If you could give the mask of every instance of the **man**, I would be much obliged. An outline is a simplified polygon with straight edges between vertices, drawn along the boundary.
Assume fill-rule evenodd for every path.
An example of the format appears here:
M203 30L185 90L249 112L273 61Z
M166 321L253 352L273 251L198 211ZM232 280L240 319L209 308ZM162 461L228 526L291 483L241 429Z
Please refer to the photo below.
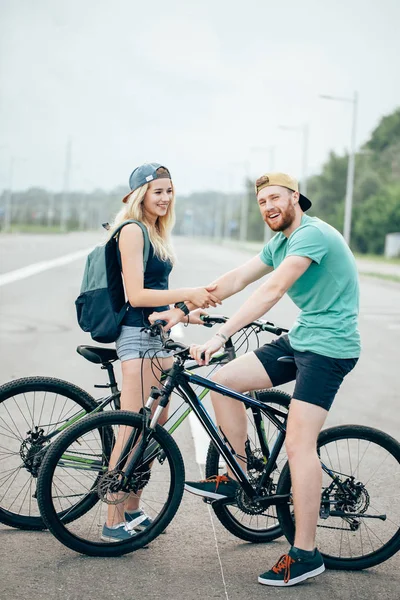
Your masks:
M273 567L257 579L264 585L289 586L319 574L325 570L322 557L314 545L320 505L322 473L316 449L317 438L343 378L356 364L360 351L358 323L359 288L355 260L343 238L334 228L317 218L305 215L312 202L299 193L297 180L284 173L270 173L258 178L255 186L258 205L264 221L276 234L258 256L216 280L216 294L222 301L273 270L270 276L207 343L192 346L191 355L200 364L208 364L210 357L240 328L265 314L287 293L302 311L288 334L227 364L213 377L216 382L241 392L280 385L292 380L296 381L287 424L286 447L291 472L296 530L294 545ZM239 456L245 456L244 447L247 435L247 420L243 404L214 393L212 399L217 421ZM192 493L205 497L234 497L238 484L229 471L225 476L198 482L186 482L185 488ZM179 308L167 313L168 328L183 317ZM295 362L277 361L281 356L292 356Z

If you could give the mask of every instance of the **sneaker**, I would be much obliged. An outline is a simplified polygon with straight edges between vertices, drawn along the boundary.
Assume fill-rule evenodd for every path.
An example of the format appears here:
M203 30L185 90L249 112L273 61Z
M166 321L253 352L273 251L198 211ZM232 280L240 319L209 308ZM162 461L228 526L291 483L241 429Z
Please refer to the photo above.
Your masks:
M136 521L137 525L134 525L134 530L137 532L142 531L148 527L153 523L153 519L142 510L138 509L131 512L125 512L124 514L126 522L130 524L132 522L144 515L144 520L138 523ZM165 530L160 533L165 534L167 530Z
M131 512L125 512L124 514L126 522L129 523L136 521L137 524L133 527L135 531L142 531L153 523L153 521L142 509L138 509ZM138 521L138 519L143 516L143 520Z
M204 480L197 482L185 482L185 490L193 494L213 499L234 498L239 487L238 482L225 474L225 475L212 476Z
M125 541L131 539L134 534L135 536L135 531L131 530L126 527L126 523L122 523L114 527L108 527L105 523L102 530L101 540L107 542L114 542Z
M320 574L326 569L321 555L317 549L314 550L314 553L308 552L292 547L288 554L283 555L272 568L271 570L264 573L258 577L258 582L265 585L276 586L292 586L309 578L314 577Z

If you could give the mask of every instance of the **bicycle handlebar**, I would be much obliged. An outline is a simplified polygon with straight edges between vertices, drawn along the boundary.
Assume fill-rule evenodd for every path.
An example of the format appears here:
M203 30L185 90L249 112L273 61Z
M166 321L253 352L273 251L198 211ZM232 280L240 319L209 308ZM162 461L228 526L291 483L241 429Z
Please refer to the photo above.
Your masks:
M157 320L149 327L144 329L149 332L151 336L161 335L164 345L167 349L183 351L188 353L190 348L186 345L176 341L167 339L166 334L163 328L168 323L163 320ZM252 327L256 327L261 331L265 331L278 336L285 332L289 332L287 329L280 327L276 327L273 323L259 319L250 323L241 329L246 329ZM200 317L206 326L211 327L216 324L221 324L229 321L228 317L220 315L210 316L212 315L203 315Z
M259 328L260 330L272 333L279 336L283 333L287 333L289 331L284 328L275 326L273 323L259 319L259 320L254 321L243 327L243 329L248 328L254 326ZM218 315L214 316L207 315L203 315L199 318L209 326L211 325L224 323L229 320L227 317Z

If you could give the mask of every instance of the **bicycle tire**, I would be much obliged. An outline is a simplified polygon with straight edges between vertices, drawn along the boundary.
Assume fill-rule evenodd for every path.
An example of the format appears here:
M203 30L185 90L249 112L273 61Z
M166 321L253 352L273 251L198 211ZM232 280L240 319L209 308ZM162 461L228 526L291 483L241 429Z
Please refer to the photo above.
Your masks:
M85 391L72 383L59 379L51 377L39 376L32 376L18 379L4 384L0 386L0 411L2 406L8 400L19 395L24 399L28 393L34 392L53 393L57 396L62 396L69 399L88 413L94 410L97 406L95 399ZM36 516L29 514L17 513L7 509L5 495L1 496L0 517L0 522L14 528L26 530L44 530L46 526L41 516ZM2 423L0 426L0 444L1 442L2 434L9 439L9 424L0 416ZM36 500L34 497L29 501L34 503L32 508L36 510ZM31 476L31 483L37 477ZM22 458L20 463L24 464Z
M268 543L282 536L283 532L279 524L269 527L263 530L255 529L246 526L239 522L226 505L215 505L213 502L211 505L217 518L228 531L237 537L246 541L254 543ZM271 403L280 405L283 409L288 409L291 400L291 396L282 390L268 389L256 391L256 398L266 404ZM206 478L219 473L219 459L220 455L218 449L210 442L207 455L205 470Z
M379 430L369 427L358 425L343 425L329 428L321 432L318 439L318 452L328 443L343 440L363 440L367 442L376 444L390 453L397 463L400 463L400 445L394 438ZM377 565L385 561L400 550L400 525L396 532L380 549L361 557L342 558L325 553L321 547L319 549L324 559L325 566L330 569L343 570L360 570ZM294 544L295 526L291 511L290 503L277 506L277 511L282 529L289 543ZM277 494L290 494L291 486L289 464L286 463L278 483Z
M175 515L179 507L183 495L185 475L183 459L177 444L167 431L157 424L153 432L153 438L165 454L171 468L171 480L168 497L168 504L161 512L154 523L127 541L112 543L107 542L103 543L86 540L76 535L65 527L67 523L62 521L54 506L52 495L52 478L58 462L67 448L78 438L93 430L118 424L129 427L142 428L143 424L142 416L132 412L124 411L114 411L89 416L68 428L54 443L47 454L42 464L38 487L38 501L43 518L48 528L59 541L74 551L91 556L109 557L122 555L136 550L146 546L164 531Z

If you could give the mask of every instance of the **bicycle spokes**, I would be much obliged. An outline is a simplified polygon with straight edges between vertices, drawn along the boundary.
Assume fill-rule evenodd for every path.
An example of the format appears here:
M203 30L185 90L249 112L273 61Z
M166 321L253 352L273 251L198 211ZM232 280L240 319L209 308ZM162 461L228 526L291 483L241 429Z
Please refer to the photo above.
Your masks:
M82 540L87 544L96 544L102 541L118 543L118 539L102 538L104 523L113 528L126 521L126 513L140 509L144 511L150 520L154 522L163 511L174 488L168 448L164 448L160 441L151 439L142 444L143 438L142 422L140 417L134 416L136 427L126 427L126 413L122 416L118 412L108 415L107 425L84 428L81 434L66 442L64 447L60 452L51 469L51 501L53 508L60 516L60 520L71 535ZM135 465L131 474L127 474L133 463ZM135 530L131 535L140 535Z
M323 486L321 508L317 531L317 545L327 554L344 559L349 558L361 557L379 550L390 541L399 529L400 519L400 502L397 491L400 480L400 467L397 459L380 445L370 440L350 438L336 440L324 445L320 448L320 455L323 466Z

